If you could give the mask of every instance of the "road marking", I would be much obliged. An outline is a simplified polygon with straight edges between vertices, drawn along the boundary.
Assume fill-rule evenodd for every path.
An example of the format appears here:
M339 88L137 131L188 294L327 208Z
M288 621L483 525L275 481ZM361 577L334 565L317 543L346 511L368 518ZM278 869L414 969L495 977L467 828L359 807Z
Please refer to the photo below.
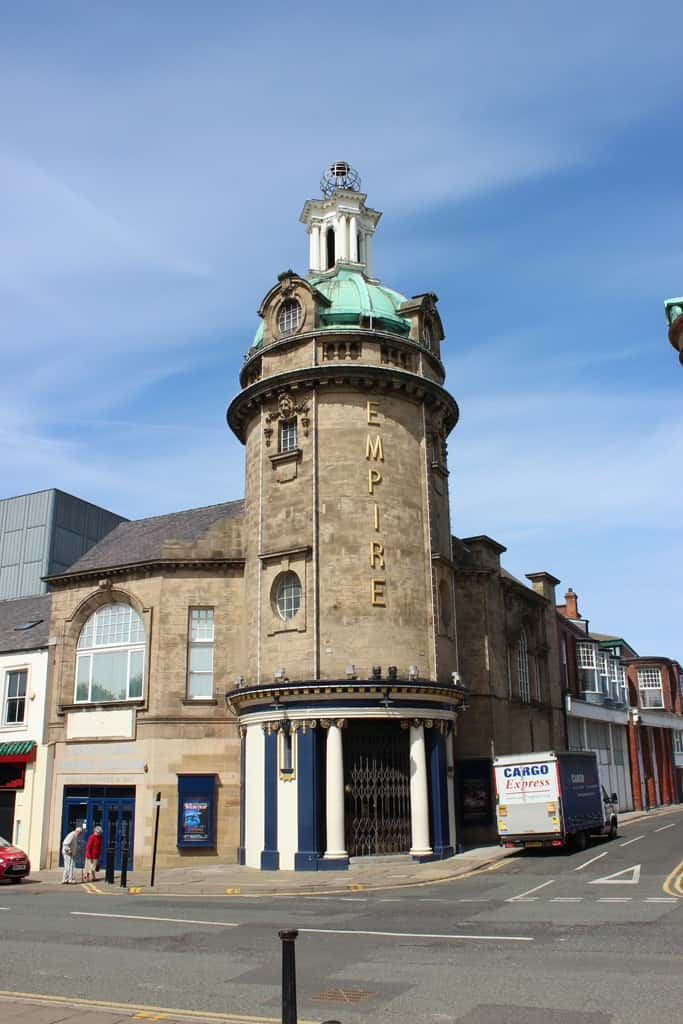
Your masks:
M0 911L8 911L11 909L8 907L0 907Z
M593 863L603 857L606 856L608 851L604 851L591 859L583 863L574 869L575 871L579 871Z
M554 880L549 880L518 895L505 900L505 902L521 901L528 897L532 893L544 888L549 885L553 884ZM536 900L536 897L532 898Z
M443 903L448 902L448 900L441 898L420 898L418 902L436 902Z
M340 935L354 935L376 937L423 939L431 940L435 939L450 940L529 942L534 942L534 937L489 935L422 933L407 933L383 931L304 928L299 928L299 933L306 933Z
M621 847L625 847L635 842L640 840L646 836L643 834L637 837L636 837L618 845Z
M662 886L664 892L673 897L679 896L683 896L683 893L680 889L680 883L683 872L683 861L681 861L666 878Z
M389 898L380 898L379 902L401 902L403 898L397 897L393 897Z
M456 902L463 903L472 903L489 902L489 898L461 898Z
M656 832L660 832L671 828L676 827L677 823L672 823L660 827L655 829L654 831Z
M217 1024L279 1024L281 1017L251 1016L227 1012L223 1013L151 1006L140 1004L133 1004L109 1001L88 999L72 996L43 995L16 991L0 990L0 997L11 999L23 999L33 1002L70 1007L83 1007L110 1010L148 1012L164 1014L176 1021L180 1019L191 1021L199 1020L217 1022ZM305 1021L299 1018L299 1024L316 1024L312 1021Z
M640 879L641 865L639 864L633 866L595 880L591 880L588 884L638 884ZM630 873L631 877L623 877Z
M74 911L70 912L72 916L83 916L101 918L133 920L144 921L173 923L203 925L205 926L231 928L239 927L239 923L234 923L189 919L179 919L163 917L146 916L119 914L88 912L79 912Z
M583 901L583 897L556 897L549 900L552 902L575 903Z
M657 903L676 903L679 901L674 897L651 897L649 898L645 898L644 902Z
M598 898L596 902L620 903L630 902L632 898L626 897L621 898Z
M369 898L365 897L340 897L340 901L345 902L367 902Z

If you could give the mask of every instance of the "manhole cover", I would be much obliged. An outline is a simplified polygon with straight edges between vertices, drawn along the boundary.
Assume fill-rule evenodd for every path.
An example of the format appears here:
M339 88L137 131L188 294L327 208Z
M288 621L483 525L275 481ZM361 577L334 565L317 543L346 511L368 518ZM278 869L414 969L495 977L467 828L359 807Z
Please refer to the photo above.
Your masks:
M343 1004L358 1003L376 995L378 993L372 991L337 988L331 988L323 992L312 996L311 999L322 1002Z

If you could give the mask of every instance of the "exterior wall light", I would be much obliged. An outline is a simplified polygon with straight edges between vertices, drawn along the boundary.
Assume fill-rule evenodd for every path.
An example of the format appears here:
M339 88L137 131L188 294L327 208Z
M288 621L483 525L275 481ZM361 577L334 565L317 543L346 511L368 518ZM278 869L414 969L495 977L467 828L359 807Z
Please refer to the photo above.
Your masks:
M457 687L462 685L461 682L461 678L459 672L456 671L451 673L451 677L453 685Z
M286 671L285 667L280 667L275 670L274 675L274 680L277 682L283 682L287 680Z
M377 680L382 679L382 673L381 666L372 666L372 679Z
M238 688L242 687L244 685L245 679L242 675L239 675L235 677L234 682L234 686Z
M388 680L396 680L398 676L398 670L396 666L389 666L387 670Z
M346 666L345 673L347 679L356 679L357 677L356 667L353 663Z
M410 665L408 668L408 677L410 680L414 680L418 679L419 675L418 667L415 665Z

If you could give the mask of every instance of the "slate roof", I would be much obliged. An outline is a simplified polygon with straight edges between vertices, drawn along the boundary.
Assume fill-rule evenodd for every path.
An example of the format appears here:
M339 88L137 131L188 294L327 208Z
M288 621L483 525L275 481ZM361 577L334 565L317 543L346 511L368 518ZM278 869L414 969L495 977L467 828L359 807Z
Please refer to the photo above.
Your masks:
M42 595L12 600L0 601L0 653L9 653L17 651L29 651L47 646L49 631L51 594ZM17 629L17 627L33 622L37 624L27 629Z
M169 542L191 542L199 540L218 521L228 518L238 518L243 515L244 501L240 500L154 517L121 523L63 573L48 579L56 581L81 573L92 572L120 566L159 562L165 560L164 545Z

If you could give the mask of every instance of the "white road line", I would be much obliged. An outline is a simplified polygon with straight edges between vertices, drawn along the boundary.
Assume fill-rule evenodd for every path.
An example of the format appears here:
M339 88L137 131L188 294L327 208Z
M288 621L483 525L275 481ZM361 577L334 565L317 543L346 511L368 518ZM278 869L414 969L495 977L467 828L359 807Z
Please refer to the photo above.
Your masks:
M658 832L660 832L664 830L669 829L673 827L676 827L677 823L672 823L657 828L653 831Z
M505 900L505 902L522 901L532 893L544 888L549 885L553 884L554 880L549 880L518 895Z
M472 903L489 902L489 898L461 898L456 902L463 903Z
M623 843L617 844L621 847L625 847L635 842L640 840L646 836L643 834L638 836Z
M579 871L593 863L603 857L606 856L608 851L604 851L591 859L583 863L574 869L575 871Z
M349 902L367 902L369 897L339 897L340 901Z
M411 933L376 931L330 929L299 928L300 933L328 934L333 935L352 935L376 937L405 938L434 940L432 939L453 940L520 942L534 942L534 937L518 936L480 935L467 934Z
M446 899L440 898L420 898L418 902L436 902L443 903L448 902Z
M401 902L403 898L380 898L379 902Z
M304 896L303 898L306 900L329 901L335 898L334 897L328 896Z
M163 917L144 916L107 913L85 912L75 912L70 912L72 916L82 916L100 918L118 919L144 921L202 925L213 927L233 928L239 927L239 923L234 923L188 919L179 919Z
M631 902L631 898L625 897L619 898L616 897L612 898L598 898L596 902L619 903Z
M556 897L549 900L552 902L575 903L583 901L583 897Z
M0 907L0 911L8 911L11 909L8 907Z
M657 897L653 898L645 898L643 902L656 903L679 903L678 899L674 897L667 897L661 898Z

